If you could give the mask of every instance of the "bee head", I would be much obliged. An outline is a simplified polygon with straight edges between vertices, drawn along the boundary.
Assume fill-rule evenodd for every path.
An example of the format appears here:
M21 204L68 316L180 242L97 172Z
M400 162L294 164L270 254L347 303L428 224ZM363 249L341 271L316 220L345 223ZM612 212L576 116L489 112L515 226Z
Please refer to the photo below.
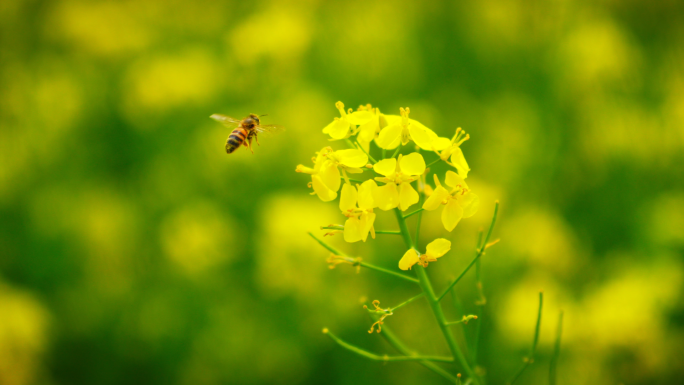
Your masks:
M254 114L250 114L247 120L250 120L254 122L254 124L258 125L260 124L260 120L258 115Z

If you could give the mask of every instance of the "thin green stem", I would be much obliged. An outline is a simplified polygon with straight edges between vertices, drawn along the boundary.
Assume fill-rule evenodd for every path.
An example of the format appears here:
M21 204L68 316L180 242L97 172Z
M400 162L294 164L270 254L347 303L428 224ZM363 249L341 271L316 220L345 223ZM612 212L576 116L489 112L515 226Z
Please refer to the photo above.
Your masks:
M437 159L427 165L426 168L428 168L442 160L438 157Z
M446 322L446 325L451 326L449 325L464 324L468 322L473 319L477 319L478 317L475 315L464 315L462 319L457 321L454 321Z
M353 142L352 145L365 153L372 162L373 164L377 163L377 162L358 142L359 141L355 141L356 145L355 146ZM347 141L351 143L351 140L350 142L348 138Z
M421 287L426 294L434 315L452 353L463 369L472 381L473 384L478 385L480 384L480 380L470 366L457 343L453 333L447 324L446 319L440 304L433 290L425 269L421 266L415 266L414 270L420 282Z
M399 231L395 231L379 230L375 230L375 233L378 234L382 234L397 235L401 235L401 232Z
M395 349L404 355L409 356L415 356L417 354L405 345L387 325L383 325L382 333L380 333ZM458 379L433 362L422 360L424 361L419 361L420 364L438 374L452 383L456 383ZM378 319L371 317L375 322Z
M520 377L527 367L534 363L536 349L538 342L541 322L541 318L543 303L543 292L539 292L539 302L538 315L532 347L530 356L523 359L524 362L521 368L518 370L507 384L511 385Z
M540 331L542 313L543 301L543 292L539 292L539 303L537 323L536 322L535 333L532 348L532 349L531 357L533 361L535 355L539 337Z
M481 259L478 258L476 265L476 288L482 297L476 302L477 309L476 314L480 319L482 317L483 307L486 303L486 301L482 293L481 274ZM479 343L482 324L482 322L478 322L475 328L475 335L472 343L471 356L474 364L477 368L477 363ZM484 229L479 229L478 236L477 251L483 247L484 235ZM455 290L452 289L452 295L455 295Z
M346 261L354 266L360 266L381 272L406 280L414 283L418 283L418 280L409 276L386 269L363 261L359 258L353 258L329 245L325 242L321 240L311 233L307 233L320 244L332 253L336 255L346 259Z
M396 158L399 153L401 149L402 145L400 144L397 148L395 152L393 153L392 158Z
M356 179L350 178L348 178L349 181L359 183L363 183L364 181ZM341 176L340 179L344 180L344 177Z
M401 231L381 230L375 230L375 233L378 234L401 235ZM336 226L321 226L320 229L343 230L344 230L344 226L340 225Z
M425 210L422 208L421 208L403 216L404 220L405 219L421 212Z
M447 322L440 304L436 297L424 267L419 266L415 266L414 270L418 276L419 284L425 294L432 309L438 324L443 334L452 353L468 376L470 377L474 385L480 385L480 381L471 368L457 343L451 330L446 324ZM395 213L402 234L407 247L415 250L415 245L408 230L405 219L400 209L396 208Z
M394 209L400 229L402 235L407 246L412 249L415 249L415 246L410 234L404 217L401 210L398 208Z
M447 362L452 362L454 361L452 357L433 356L420 356L416 355L412 356L398 356L378 355L352 345L342 340L327 329L327 328L323 328L323 333L326 334L338 344L344 348L371 360L387 362L396 361L424 361Z
M560 311L558 323L555 343L553 356L551 360L549 376L549 385L556 385L557 371L557 364L560 353L561 343L562 326L563 320L563 311Z
M418 214L418 215L415 238L416 245L420 244L419 243L420 230L421 226L422 216L422 209ZM421 193L419 193L419 205L422 207L424 199L424 195L421 191Z
M386 149L383 148L382 151L382 158L385 159L386 157Z
M493 217L486 237L480 248L476 252L476 256L459 276L459 277L450 284L438 298L440 302L446 295L460 280L470 269L476 262L484 253L487 247L487 243L491 235L497 217L499 205L499 201L496 201L495 206Z
M422 293L410 298L407 300L394 307L382 310L373 310L369 309L367 310L371 313L378 314L385 314L392 313L396 310L412 302L417 299L422 298L425 294L426 293Z

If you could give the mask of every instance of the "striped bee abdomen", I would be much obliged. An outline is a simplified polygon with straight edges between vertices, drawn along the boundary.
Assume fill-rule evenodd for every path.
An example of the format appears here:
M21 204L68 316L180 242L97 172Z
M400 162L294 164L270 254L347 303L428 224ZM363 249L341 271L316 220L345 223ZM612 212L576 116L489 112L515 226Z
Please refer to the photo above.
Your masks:
M226 145L226 152L229 154L233 152L243 143L247 136L247 131L242 127L238 127L232 131L227 140Z

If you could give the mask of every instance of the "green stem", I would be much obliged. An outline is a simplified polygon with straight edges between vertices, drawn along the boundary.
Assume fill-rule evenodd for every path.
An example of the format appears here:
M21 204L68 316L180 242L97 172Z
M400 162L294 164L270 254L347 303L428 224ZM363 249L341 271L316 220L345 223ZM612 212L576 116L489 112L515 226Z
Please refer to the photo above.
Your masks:
M356 145L349 140L348 138L347 140L348 142L352 144L352 146L357 148L364 152L372 162L374 164L378 162L367 152L366 151L356 140Z
M473 319L477 319L478 317L475 315L464 315L462 319L458 321L451 321L446 323L447 326L465 323Z
M442 160L438 157L437 159L427 165L426 168L428 168Z
M482 297L476 302L477 309L476 314L480 319L482 317L483 307L486 303L482 293L481 274L481 259L478 258L476 265L476 288ZM475 333L472 345L471 354L473 363L477 368L477 359L482 322L478 322L475 329ZM478 233L477 251L483 247L484 235L484 230L482 228ZM452 295L455 295L455 290L452 288Z
M417 354L405 345L392 331L390 327L383 325L382 331L381 335L399 352L407 356L415 356ZM452 383L456 383L458 379L439 366L432 362L423 360L424 361L419 361L420 364L438 374ZM375 322L377 320L371 316Z
M398 208L394 209L400 229L402 235L407 246L412 249L416 249L412 239L410 234L404 217L401 210Z
M386 149L383 148L382 151L382 158L385 159L386 157Z
M326 328L324 328L322 333L326 334L338 344L344 348L366 358L377 361L391 362L392 361L425 361L448 362L452 362L454 361L452 357L433 356L420 356L416 355L412 356L398 356L378 355L352 345L342 340L331 332Z
M452 353L466 373L475 385L479 385L480 381L470 366L457 343L453 333L447 324L447 322L439 301L435 295L425 269L421 266L415 266L414 270L416 271L421 287L426 294L429 303L433 311L434 315Z
M459 276L459 277L450 284L438 298L439 301L441 301L451 289L452 287L456 285L459 281L469 270L485 252L486 248L494 226L497 217L499 205L499 201L496 201L495 206L493 217L486 237L480 248L476 252L476 256Z
M541 322L541 318L543 303L543 292L539 292L539 303L538 316L536 325L535 329L535 333L530 357L524 357L524 363L521 367L507 384L511 385L520 377L527 367L534 363L536 349L538 342L539 335Z
M359 183L363 183L364 181L356 179L350 178L348 178L349 181ZM344 177L341 176L340 179L344 180Z
M395 152L393 153L392 158L396 158L399 153L401 149L402 145L400 144L397 148Z
M425 210L422 208L421 208L403 216L404 220L405 219L421 212Z
M400 231L380 230L375 230L375 233L378 234L401 235ZM339 225L341 226L321 226L320 229L343 230L344 230L344 226Z
M357 265L381 272L406 280L414 283L418 283L418 280L409 276L402 274L365 262L364 262L357 258L353 258L329 245L325 242L321 240L311 233L307 233L320 244L332 253L341 257L346 258L348 262L355 266Z
M421 293L405 301L394 307L386 309L387 310L374 310L369 309L367 310L371 313L378 314L385 314L392 313L396 310L410 303L415 300L424 296L426 294L422 293Z
M416 244L419 244L419 240L421 224L422 216L422 209L418 214L417 224L416 231L415 240ZM419 197L419 205L422 207L424 199L424 195L421 191Z
M480 381L471 368L457 343L451 330L448 325L439 301L436 297L424 267L419 266L415 266L415 272L418 277L419 283L428 300L438 324L443 334L452 353L471 380L474 385L479 385ZM405 219L402 214L401 210L395 208L395 214L405 242L407 247L415 250L415 246L407 227Z
M560 352L563 317L563 311L560 311L557 330L556 339L553 356L551 360L549 376L549 385L556 385L557 369L557 364Z

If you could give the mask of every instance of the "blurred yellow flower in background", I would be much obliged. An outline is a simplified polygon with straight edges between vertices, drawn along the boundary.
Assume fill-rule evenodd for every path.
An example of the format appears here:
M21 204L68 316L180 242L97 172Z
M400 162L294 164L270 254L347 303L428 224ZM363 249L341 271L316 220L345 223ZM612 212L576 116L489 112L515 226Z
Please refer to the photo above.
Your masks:
M375 180L386 184L375 189L375 193L374 198L377 205L381 210L389 210L398 207L403 211L412 205L418 202L419 198L418 194L410 184L419 178L425 171L426 167L425 162L421 154L415 152L404 156L400 155L398 160L393 158L381 160L372 167L379 174L384 175L384 177L376 177Z
M448 190L442 186L436 174L434 176L436 187L430 196L423 205L424 209L430 211L435 210L441 205L445 205L441 216L443 224L446 230L452 231L462 218L466 218L470 217L476 213L479 207L479 197L475 194L471 192L463 178L451 170L446 172L446 185L452 188Z

